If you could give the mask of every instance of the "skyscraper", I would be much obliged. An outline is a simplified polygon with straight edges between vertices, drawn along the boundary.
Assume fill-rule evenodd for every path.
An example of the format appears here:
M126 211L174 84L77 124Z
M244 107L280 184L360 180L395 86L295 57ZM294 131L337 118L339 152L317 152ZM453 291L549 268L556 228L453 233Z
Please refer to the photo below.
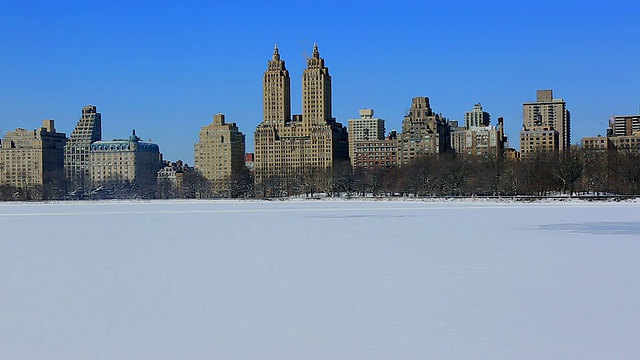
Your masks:
M314 44L312 56L307 61L307 67L303 72L302 90L303 94L302 115L295 115L290 119L290 103L289 74L276 46L272 59L268 61L268 68L263 77L263 99L264 119L255 130L255 180L257 185L268 180L280 182L312 174L316 171L330 169L337 163L348 160L347 130L331 116L331 78L328 70L319 54L318 47Z
M273 59L268 61L268 68L263 77L263 114L264 124L272 125L277 127L281 127L290 122L291 118L290 83L289 73L285 66L285 62L280 57L278 49L276 44L272 58Z
M101 114L96 111L96 106L88 105L82 109L82 114L64 149L64 167L67 178L75 185L84 187L90 184L90 157L91 143L102 140L101 125Z

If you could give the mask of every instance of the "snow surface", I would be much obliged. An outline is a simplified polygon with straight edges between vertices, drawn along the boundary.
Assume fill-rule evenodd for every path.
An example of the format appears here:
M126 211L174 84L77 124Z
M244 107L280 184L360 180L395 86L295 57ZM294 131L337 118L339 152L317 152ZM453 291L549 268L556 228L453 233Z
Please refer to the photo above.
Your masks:
M453 202L328 201L236 202L231 201L169 201L157 202L0 203L0 359L635 359L640 358L640 229L639 204L562 202L537 204Z

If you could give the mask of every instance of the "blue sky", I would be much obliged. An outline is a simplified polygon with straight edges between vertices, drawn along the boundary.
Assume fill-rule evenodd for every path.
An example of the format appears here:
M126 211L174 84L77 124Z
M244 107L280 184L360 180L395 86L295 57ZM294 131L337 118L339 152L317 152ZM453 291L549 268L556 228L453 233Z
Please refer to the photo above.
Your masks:
M605 133L609 115L638 113L640 105L640 24L637 20L640 6L633 1L592 2L588 1L451 1L447 2L411 1L283 1L279 2L143 1L27 1L0 2L0 133L19 128L36 129L43 119L55 118L57 130L71 134L85 104L96 105L103 118L103 137L107 139L127 137L135 127L137 135L158 143L166 159L182 159L193 165L193 147L201 127L210 123L214 113L222 112L247 135L247 151L253 150L253 131L262 118L262 75L276 43L292 77L292 113L301 113L301 78L306 59L316 41L333 80L333 114L342 124L357 116L359 108L373 108L377 116L386 120L387 130L399 128L413 96L429 96L433 110L458 121L479 101L492 116L492 123L503 115L512 146L518 148L518 133L522 125L522 102L535 101L536 89L553 89L555 97L564 98L572 115L572 143L583 137Z

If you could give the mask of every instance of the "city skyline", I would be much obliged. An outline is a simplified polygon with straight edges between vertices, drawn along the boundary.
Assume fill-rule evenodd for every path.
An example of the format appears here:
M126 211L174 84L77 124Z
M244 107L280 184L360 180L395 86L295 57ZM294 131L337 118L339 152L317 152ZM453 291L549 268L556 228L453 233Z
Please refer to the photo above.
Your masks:
M605 135L609 116L638 113L640 84L634 82L635 60L640 52L634 38L640 27L631 15L640 7L632 2L605 4L539 2L527 5L506 3L404 4L383 7L330 3L317 10L311 4L285 3L272 9L266 4L219 4L199 5L188 1L174 6L118 3L79 6L72 2L55 5L37 1L29 4L0 4L4 20L0 25L1 45L7 55L1 58L0 134L19 128L35 129L43 119L55 119L57 130L70 136L82 106L94 104L103 115L103 140L122 137L135 128L160 146L165 158L193 163L193 144L197 142L199 128L209 123L213 114L223 113L247 135L247 151L253 151L253 132L262 119L260 77L276 43L292 74L301 74L314 41L318 43L331 67L333 82L333 116L344 125L363 108L375 109L376 116L385 119L387 131L400 129L410 99L417 96L429 96L437 112L449 119L461 122L472 105L480 102L494 120L502 115L511 147L520 148L516 140L523 123L522 103L535 101L536 89L552 89L564 99L572 114L572 144L587 136ZM301 113L301 82L296 77L291 85L291 113ZM323 26L312 25L303 15L314 9ZM276 15L284 25L268 28Z

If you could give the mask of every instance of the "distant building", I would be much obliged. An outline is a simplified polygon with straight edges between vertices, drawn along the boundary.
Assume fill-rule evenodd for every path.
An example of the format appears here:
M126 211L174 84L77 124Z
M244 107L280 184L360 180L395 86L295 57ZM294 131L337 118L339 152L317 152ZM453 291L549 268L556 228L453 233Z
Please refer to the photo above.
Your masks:
M263 77L263 122L257 126L254 136L255 142L255 179L256 185L270 181L278 183L320 170L332 169L336 164L348 160L348 147L347 130L332 117L331 77L323 59L319 54L318 47L314 44L312 55L307 60L307 67L303 73L302 90L303 108L302 115L290 115L289 73L276 47Z
M397 134L393 130L387 138L379 140L374 139L370 140L355 141L353 145L353 157L352 162L354 167L366 169L382 169L398 166L398 149Z
M158 171L157 176L158 181L169 181L174 188L180 188L182 184L183 180L183 174L195 170L191 167L179 160L175 162L167 161L165 160L160 170Z
M414 159L424 156L440 154L450 149L450 128L447 120L440 115L434 113L430 106L429 98L425 97L417 97L412 99L412 104L408 114L404 118L402 128L402 132L398 137L398 149L399 153L398 158L399 165L407 164Z
M506 141L504 133L504 121L502 117L499 117L497 126L490 125L490 114L482 109L481 104L475 104L473 110L465 113L465 128L453 127L450 121L451 133L451 146L457 154L479 157L480 158L497 158L503 155Z
M628 150L640 150L640 115L622 115L612 117L607 132L607 136L587 137L583 138L581 142L583 148L587 150L613 151Z
M64 167L67 178L76 186L83 186L88 185L90 178L90 151L92 143L102 140L101 123L101 114L97 112L96 107L89 104L82 109L82 114L65 147L64 152Z
M570 133L570 113L567 109L565 101L560 98L553 98L553 90L537 90L537 102L523 103L523 128L521 132L521 146L522 157L526 157L537 151L548 152L550 148L549 141L553 141L553 151L563 152L569 149L571 144ZM525 134L529 131L534 131L536 134ZM557 134L557 142L555 138L556 135L551 134L554 130ZM522 139L525 139L527 143L523 144ZM545 136L544 140L538 135ZM531 145L537 146L532 149Z
M610 131L609 136L625 136L640 135L640 115L619 115L613 117L612 121L610 121Z
M12 132L8 132L0 143L0 185L9 185L22 188L38 185L44 185L64 179L64 168L63 164L64 154L64 147L67 140L66 134L56 132L54 125L54 120L44 120L41 129L30 131L20 128Z
M91 144L90 151L90 176L93 187L112 182L128 182L147 185L156 183L158 170L162 167L162 157L158 145L154 143L141 141L134 130L132 134L127 140L98 141Z
M521 158L528 159L539 153L554 154L558 154L559 148L560 136L558 132L551 127L547 126L533 126L523 129L520 133L520 148Z
M383 119L374 118L374 109L361 109L359 111L360 119L349 119L348 122L349 150L349 155L352 166L355 166L355 143L362 141L384 140L385 136L385 123Z
M204 177L211 181L214 191L219 193L230 190L230 184L233 179L242 179L245 174L245 135L238 128L235 123L227 123L223 114L219 113L214 115L212 123L201 128L199 135L199 140L195 145L194 149L195 169L201 173Z
M249 175L253 176L255 167L254 160L255 158L254 153L246 153L245 156L245 167Z
M482 104L478 103L474 105L473 110L465 113L465 128L469 129L472 127L486 127L490 125L490 115L487 111L483 111Z

